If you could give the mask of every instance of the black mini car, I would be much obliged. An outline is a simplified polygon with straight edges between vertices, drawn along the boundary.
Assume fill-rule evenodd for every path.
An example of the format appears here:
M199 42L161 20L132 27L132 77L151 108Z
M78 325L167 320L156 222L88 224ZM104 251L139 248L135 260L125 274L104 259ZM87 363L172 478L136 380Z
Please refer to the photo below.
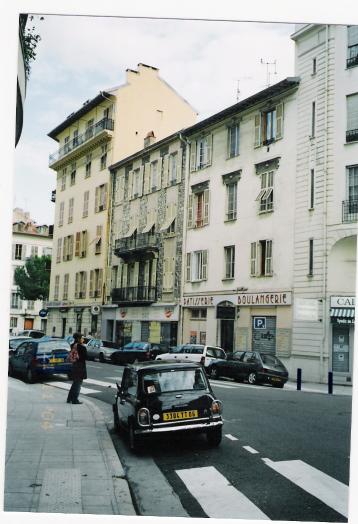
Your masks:
M202 366L195 363L176 363L164 361L144 362L127 366L124 370L121 385L117 385L117 394L113 405L114 423L116 430L120 432L123 430L129 434L129 444L132 451L136 451L145 438L151 435L174 432L205 432L209 445L216 446L220 444L222 436L222 403L215 397Z
M270 353L251 351L239 351L234 353L225 360L219 360L213 361L208 371L209 376L214 379L221 377L228 377L240 381L247 380L250 384L263 383L271 384L273 387L283 388L288 379L288 371L281 361L274 355Z

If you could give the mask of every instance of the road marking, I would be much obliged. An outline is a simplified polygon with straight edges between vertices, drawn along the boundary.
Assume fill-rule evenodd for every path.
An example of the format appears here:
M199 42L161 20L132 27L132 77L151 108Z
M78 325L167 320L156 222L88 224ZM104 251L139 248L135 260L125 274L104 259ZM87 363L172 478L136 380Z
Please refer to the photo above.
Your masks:
M261 459L270 467L310 494L317 498L336 511L346 517L348 517L348 486L340 482L319 470L300 460L282 461L275 462L267 458Z
M235 441L239 440L237 438L230 434L225 434L225 437L229 439L230 440Z
M188 490L197 500L202 507L205 513L211 518L259 519L271 520L263 512L244 495L230 484L228 480L213 466L206 467L176 470L176 472L186 486Z
M114 383L101 381L94 379L90 378L86 378L84 382L85 384L89 383L100 386L107 387L116 387L116 385Z
M253 448L249 446L244 446L242 447L251 453L254 454L258 454L259 452Z
M72 385L68 383L56 382L44 382L45 385L48 385L56 387L60 389L69 390L71 386ZM97 393L98 393L98 390L88 389L90 388L81 387L80 393L82 394Z
M228 382L218 382L214 380L209 379L211 385L212 385L225 388L248 388L246 387L255 388L261 390L266 390L262 386L245 384L232 383Z

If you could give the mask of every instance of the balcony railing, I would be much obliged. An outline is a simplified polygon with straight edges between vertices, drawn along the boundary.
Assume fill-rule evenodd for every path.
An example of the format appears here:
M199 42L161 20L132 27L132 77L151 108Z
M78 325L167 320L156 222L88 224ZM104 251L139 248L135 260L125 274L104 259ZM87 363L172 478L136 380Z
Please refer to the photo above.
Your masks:
M349 142L358 141L358 129L354 129L356 130L350 130L346 131L346 142Z
M350 56L351 57L347 58L347 65L346 63L347 68L353 67L357 65L358 65L358 43L357 45L351 46L349 47L348 52L348 53Z
M358 199L351 199L342 202L342 222L356 222L358 219Z
M151 303L156 301L156 288L151 286L140 286L138 287L132 287L114 288L112 291L112 302L119 304L135 303L140 304L147 303Z
M159 238L157 234L143 233L125 238L115 240L115 246L114 253L118 256L122 256L127 253L131 253L143 251L151 251L159 249Z
M107 118L103 118L103 119L89 127L83 134L74 137L57 151L49 156L49 164L51 165L65 156L104 130L108 130L113 131L114 127L114 123L113 119Z

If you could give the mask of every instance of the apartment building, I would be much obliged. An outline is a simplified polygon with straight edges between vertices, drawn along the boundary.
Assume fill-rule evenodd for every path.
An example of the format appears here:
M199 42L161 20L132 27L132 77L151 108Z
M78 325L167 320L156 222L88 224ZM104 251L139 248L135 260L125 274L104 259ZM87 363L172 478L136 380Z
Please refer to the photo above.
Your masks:
M47 321L46 314L43 316L38 315L41 311L45 312L43 301L39 300L33 301L21 299L18 288L15 282L14 277L15 269L20 266L24 266L28 257L35 256L52 255L52 228L46 225L38 225L30 218L30 214L24 212L19 208L15 208L13 213L12 254L12 275L10 305L10 333L15 334L24 329L37 329L46 330Z
M50 158L50 167L55 170L57 179L55 198L54 253L52 264L47 334L63 336L78 331L99 336L101 329L102 306L108 293L110 275L107 274L108 256L110 193L110 179L108 166L141 149L145 138L153 136L159 140L196 121L196 113L191 106L170 87L159 75L158 69L144 64L138 64L138 70L126 70L126 82L122 85L101 92L94 98L86 102L48 134L59 143L59 148Z
M302 369L303 379L327 382L328 371L333 371L335 383L348 383L352 381L354 337L358 200L358 26L318 25L297 26L292 37L296 46L295 72L301 79L297 97L297 171L295 187L294 274L293 290L296 304L293 326L292 351L290 361L290 370L293 374L298 366Z
M181 284L185 159L185 143L178 132L155 143L152 135L146 137L144 149L111 166L113 192L110 242L112 282L111 296L108 296L108 305L103 306L103 324L102 331L108 339L113 340L122 345L131 341L147 341L168 346L177 344Z
M296 101L299 78L287 78L185 130L183 134L188 142L188 180L185 198L186 205L184 238L181 340L185 342L219 345L230 351L242 349L265 350L273 352L284 360L289 356L292 333L293 234L294 220L295 148Z

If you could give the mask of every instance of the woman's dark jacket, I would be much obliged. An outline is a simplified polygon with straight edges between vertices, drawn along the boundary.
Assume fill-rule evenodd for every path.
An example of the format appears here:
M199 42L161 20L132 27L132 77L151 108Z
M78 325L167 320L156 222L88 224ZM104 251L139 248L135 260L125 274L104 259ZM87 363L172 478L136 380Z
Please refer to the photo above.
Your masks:
M85 346L81 344L77 343L77 349L79 357L78 361L72 364L72 370L71 374L72 376L72 380L83 380L87 378L86 361L86 357L87 351ZM72 348L74 344L72 344L71 347Z

